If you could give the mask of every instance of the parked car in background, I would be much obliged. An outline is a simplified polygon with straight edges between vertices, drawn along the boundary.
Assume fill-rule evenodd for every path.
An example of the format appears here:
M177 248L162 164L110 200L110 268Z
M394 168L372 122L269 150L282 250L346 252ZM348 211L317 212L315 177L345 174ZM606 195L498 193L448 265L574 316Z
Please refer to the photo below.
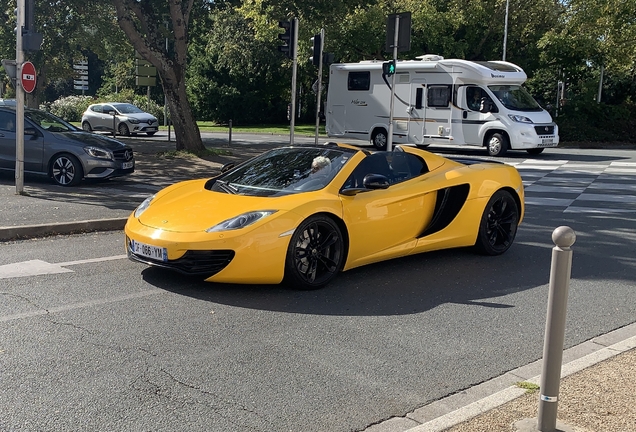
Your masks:
M139 133L145 133L150 136L154 135L157 132L159 124L157 118L151 114L145 112L136 106L129 103L101 103L101 104L91 104L83 114L81 122L82 128L86 132L99 131L111 131L115 130L119 135L126 136Z
M102 179L126 175L134 172L135 162L132 148L125 144L109 137L87 133L46 111L25 108L24 155L24 172L49 176L60 186L73 186L79 184L83 178ZM0 170L15 171L16 149L16 107L0 106Z

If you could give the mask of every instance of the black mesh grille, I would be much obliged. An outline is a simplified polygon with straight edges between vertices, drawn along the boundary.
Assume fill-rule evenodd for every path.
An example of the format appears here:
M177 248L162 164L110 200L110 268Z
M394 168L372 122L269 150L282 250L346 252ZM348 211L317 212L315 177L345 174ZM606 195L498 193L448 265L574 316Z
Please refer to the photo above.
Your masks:
M552 125L548 125L546 126L535 126L535 130L538 136L539 135L553 135L554 133L554 126Z

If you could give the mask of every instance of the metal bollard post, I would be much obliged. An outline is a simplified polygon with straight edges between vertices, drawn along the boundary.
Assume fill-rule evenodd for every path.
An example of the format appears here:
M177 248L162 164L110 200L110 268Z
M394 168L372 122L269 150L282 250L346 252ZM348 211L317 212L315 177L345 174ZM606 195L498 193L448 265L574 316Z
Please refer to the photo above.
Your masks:
M232 119L230 119L229 122L229 135L228 146L231 146L232 142Z
M568 294L572 260L572 252L570 248L576 240L576 234L570 227L560 226L553 231L552 239L556 246L553 248L550 278L549 293L545 333L542 373L540 387L540 397L538 413L538 430L544 432L552 432L556 430L558 399L561 373L566 315Z

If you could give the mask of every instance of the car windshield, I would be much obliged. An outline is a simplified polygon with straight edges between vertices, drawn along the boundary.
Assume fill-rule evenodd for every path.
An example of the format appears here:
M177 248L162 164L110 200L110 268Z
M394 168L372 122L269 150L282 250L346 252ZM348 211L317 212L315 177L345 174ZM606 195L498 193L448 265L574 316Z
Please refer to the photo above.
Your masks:
M66 132L79 130L78 128L48 112L37 110L25 110L25 117L38 126L50 132Z
M289 147L272 150L255 158L222 175L209 183L209 190L227 193L254 196L278 196L318 190L326 186L349 160L355 151L341 148L297 147Z
M504 106L509 109L519 111L542 111L542 109L533 97L520 85L494 85L488 87Z
M113 105L120 113L124 114L128 114L145 113L141 109L131 104L113 104Z

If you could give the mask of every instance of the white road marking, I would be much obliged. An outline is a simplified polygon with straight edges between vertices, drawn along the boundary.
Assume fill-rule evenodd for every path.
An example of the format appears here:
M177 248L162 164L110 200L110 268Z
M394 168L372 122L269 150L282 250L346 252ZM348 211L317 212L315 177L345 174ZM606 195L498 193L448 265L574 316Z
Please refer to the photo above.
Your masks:
M60 263L50 263L40 260L32 260L10 264L0 266L0 279L24 277L51 274L68 273L74 271L63 267L75 265L123 259L127 258L127 255L117 255L108 257L96 258Z
M0 279L41 275L48 274L55 274L73 272L72 270L68 270L57 264L51 264L41 260L31 260L28 261L4 265L0 266Z

